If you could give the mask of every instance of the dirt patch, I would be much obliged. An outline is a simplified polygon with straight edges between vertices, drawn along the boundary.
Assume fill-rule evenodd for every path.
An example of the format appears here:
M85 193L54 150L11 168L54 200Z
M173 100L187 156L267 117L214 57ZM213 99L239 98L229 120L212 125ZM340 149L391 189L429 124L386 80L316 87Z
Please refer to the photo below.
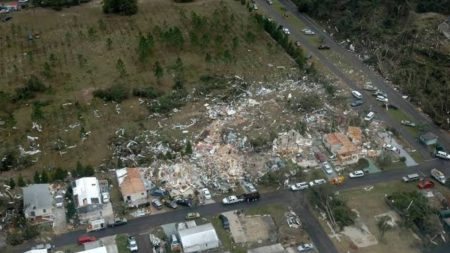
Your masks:
M357 226L353 226L345 227L344 229L341 233L345 235L350 238L350 239L358 248L362 248L367 247L378 244L378 241L374 235L370 232L368 228L365 224L361 224L360 226L356 227Z
M237 214L235 211L229 212L223 214L228 217L230 222L230 230L233 239L235 243L250 243L275 242L277 238L276 227L274 221L270 215L260 215L246 216L241 214Z

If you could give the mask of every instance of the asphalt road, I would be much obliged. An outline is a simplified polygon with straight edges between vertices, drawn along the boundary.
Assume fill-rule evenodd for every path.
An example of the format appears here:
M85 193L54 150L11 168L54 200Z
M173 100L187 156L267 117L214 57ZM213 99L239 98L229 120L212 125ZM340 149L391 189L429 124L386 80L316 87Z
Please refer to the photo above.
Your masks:
M418 141L405 127L401 125L399 121L390 116L376 99L368 92L363 91L360 85L349 78L345 72L344 72L323 54L316 46L309 42L306 36L303 32L296 29L276 10L264 0L258 0L258 6L266 11L276 23L288 28L291 33L291 39L299 41L304 48L309 52L338 78L352 90L358 90L362 92L365 101L364 108L370 109L376 113L375 118L384 121L388 125L396 129L403 138L409 143L426 159L430 159L431 156L427 149L422 145ZM352 58L350 62L355 69L362 69L366 74L369 70L372 74L368 75L372 83L387 93L391 104L397 105L400 109L409 113L412 106L399 95L396 91L391 88L389 90L386 86L390 87L388 84L378 85L383 79L373 72L360 61ZM333 50L339 53L345 52L346 56L352 54L332 40L333 39L324 33L320 27L311 25L310 28L316 32L315 36L324 35L326 44ZM280 3L285 6L288 11L289 15L294 15L301 19L309 20L296 11L297 9L293 3L287 0L280 0ZM429 122L424 120L418 120L414 122ZM412 114L415 115L419 112L413 110ZM308 25L312 22L304 22Z
M128 224L91 233L98 238L122 233L126 233L137 236L139 246L145 248L149 248L148 237L143 234L153 228L164 224L183 221L187 213L194 211L198 212L203 216L212 216L229 210L244 209L260 205L279 203L287 204L292 206L304 224L304 229L308 233L320 252L337 252L328 236L322 228L313 214L308 202L305 198L305 192L292 192L285 189L278 191L262 194L261 201L254 203L245 203L229 206L225 206L220 203L211 204L190 208L182 208L164 213L137 218L129 221ZM427 177L432 168L443 168L449 164L441 160L435 159L423 163L419 166L409 167L406 169L402 168L374 174L367 175L364 177L356 179L348 179L342 185L336 186L336 191L357 187L395 180L400 180L402 176L413 173L418 173ZM51 242L57 247L75 243L78 236L85 234L85 231L79 230L53 237ZM23 252L33 246L33 241L13 248L13 252ZM450 176L450 168L446 167L443 171Z

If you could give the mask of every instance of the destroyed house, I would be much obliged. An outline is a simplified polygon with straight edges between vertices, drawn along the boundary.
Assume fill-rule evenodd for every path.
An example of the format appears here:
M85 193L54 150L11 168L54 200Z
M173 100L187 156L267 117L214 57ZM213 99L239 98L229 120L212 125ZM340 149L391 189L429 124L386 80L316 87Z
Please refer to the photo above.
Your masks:
M351 164L357 162L359 158L358 154L358 150L356 146L350 141L348 137L341 133L335 132L336 133L331 133L323 135L323 142L325 146L331 153L336 154L339 163L343 165Z
M52 222L54 217L53 212L52 200L53 200L49 184L33 184L23 188L23 196L24 214L27 219L37 223L46 222Z
M361 128L357 127L355 127L349 126L347 130L347 135L352 143L355 145L360 145L362 142L362 132Z
M102 208L101 197L99 182L96 177L83 177L72 182L73 194L75 207L77 208L79 212L88 212L97 210Z
M124 168L122 169L116 170L116 174L121 193L123 197L125 203L130 207L136 207L145 204L149 203L147 196L147 192L144 181L140 172L138 168Z

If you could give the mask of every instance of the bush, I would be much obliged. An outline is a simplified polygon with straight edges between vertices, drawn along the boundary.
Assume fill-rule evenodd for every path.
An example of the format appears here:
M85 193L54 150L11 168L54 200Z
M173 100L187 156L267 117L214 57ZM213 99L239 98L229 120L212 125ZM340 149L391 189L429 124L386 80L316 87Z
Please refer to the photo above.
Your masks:
M184 89L179 89L172 91L172 92L161 97L154 103L149 107L150 112L163 113L167 113L174 109L174 108L178 108L184 105L185 103L184 99L187 94L186 90Z
M163 94L160 92L155 90L153 87L149 86L150 87L138 88L134 89L133 92L133 96L146 98L153 99L161 96Z
M104 0L103 3L103 9L104 13L114 13L122 15L132 15L137 13L138 9L137 4L137 0Z
M13 98L14 101L25 100L30 99L35 97L36 93L43 92L47 90L48 89L36 76L32 75L28 80L25 85L24 87L20 87L15 90L15 94Z
M129 92L127 88L126 88L122 85L115 85L109 88L105 89L103 89L95 90L93 94L95 98L96 97L100 98L103 100L107 102L112 101L118 102L119 103L128 98L129 94L128 95Z
M33 5L43 7L51 7L56 10L60 10L63 8L61 7L66 7L78 5L81 3L85 3L90 1L88 0L43 0L35 1L33 0Z

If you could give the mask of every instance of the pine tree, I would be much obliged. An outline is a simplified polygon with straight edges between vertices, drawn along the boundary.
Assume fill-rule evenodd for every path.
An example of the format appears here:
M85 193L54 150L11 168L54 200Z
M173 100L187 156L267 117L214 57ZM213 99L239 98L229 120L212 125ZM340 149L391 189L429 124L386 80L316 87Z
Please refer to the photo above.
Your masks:
M17 183L19 187L25 187L26 185L26 181L25 183L24 179L20 173L17 180Z
M35 184L37 184L41 182L40 174L37 170L34 174L34 175L33 179Z
M9 187L12 189L14 189L16 185L14 179L12 178L10 178L9 183Z
M48 172L47 174L46 170L43 170L41 174L41 183L48 183L49 181Z

